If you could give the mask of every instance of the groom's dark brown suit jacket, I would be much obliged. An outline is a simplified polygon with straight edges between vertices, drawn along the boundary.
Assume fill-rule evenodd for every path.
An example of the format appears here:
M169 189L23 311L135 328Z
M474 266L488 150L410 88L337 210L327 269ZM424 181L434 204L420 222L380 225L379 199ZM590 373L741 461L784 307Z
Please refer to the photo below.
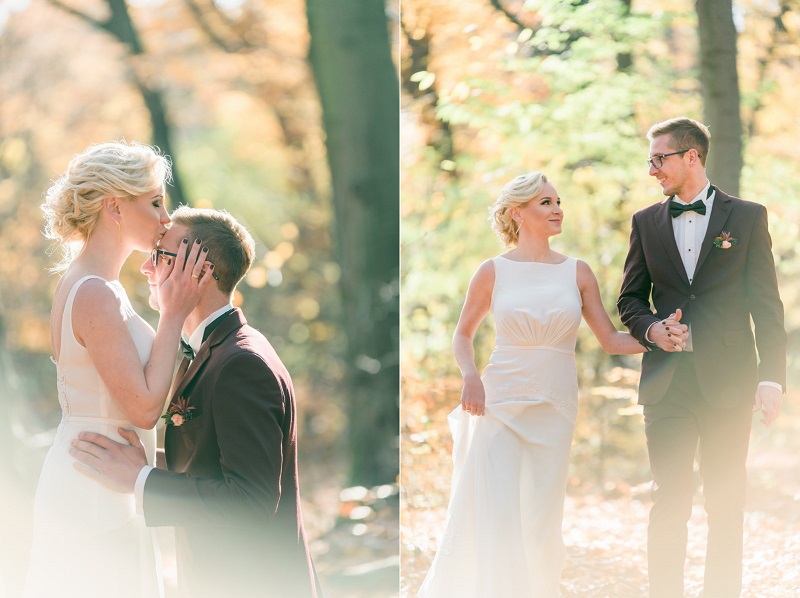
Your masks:
M299 501L296 444L297 435L295 399L290 376L265 336L249 326L240 310L235 308L213 329L189 367L185 358L179 369L172 400L183 397L195 408L195 417L178 427L168 426L165 436L165 451L168 470L151 470L145 485L143 509L148 526L176 526L179 586L187 597L235 596L316 597L318 587L305 535Z
M693 280L690 284L675 241L669 208L669 198L636 212L633 216L629 250L625 265L621 293L617 303L621 319L636 339L645 344L645 333L651 324L668 316L678 308L683 311L682 323L691 324L695 368L703 398L712 405L723 407L752 402L758 381L770 381L782 384L785 390L787 337L784 327L783 306L779 296L765 206L730 196L717 189L706 234L699 254ZM648 405L658 403L669 388L680 354L658 350L644 354L638 403ZM725 231L738 241L728 249L715 247L713 240Z

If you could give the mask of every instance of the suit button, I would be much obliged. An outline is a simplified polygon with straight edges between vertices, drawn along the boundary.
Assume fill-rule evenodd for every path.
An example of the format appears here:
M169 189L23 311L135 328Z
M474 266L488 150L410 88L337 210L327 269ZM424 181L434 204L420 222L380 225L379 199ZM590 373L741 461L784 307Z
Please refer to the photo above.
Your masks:
M696 296L693 294L692 293L689 297L690 301L692 301L696 300Z

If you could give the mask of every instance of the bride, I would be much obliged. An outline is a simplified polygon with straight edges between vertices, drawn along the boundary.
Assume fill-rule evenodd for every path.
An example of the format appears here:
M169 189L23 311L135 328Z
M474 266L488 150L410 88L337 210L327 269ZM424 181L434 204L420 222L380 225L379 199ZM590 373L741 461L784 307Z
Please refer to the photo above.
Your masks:
M117 427L134 428L144 444L151 465L155 456L155 426L168 395L183 321L194 307L209 277L198 276L206 261L197 259L201 245L195 244L189 253L163 255L157 244L170 221L166 209L165 184L171 177L170 162L151 148L137 143L114 142L89 147L71 161L65 174L49 188L44 205L46 237L62 242L64 258L55 269L64 272L55 290L50 326L62 418L53 444L44 461L35 498L33 539L24 593L25 597L111 597L149 598L163 595L156 539L136 512L133 496L115 493L77 471L68 452L72 440L81 431L99 432L122 442ZM161 311L157 333L134 311L118 278L123 262L135 250L152 254L152 260L169 260L159 284Z
M598 283L590 267L583 261L552 251L548 240L561 233L564 214L556 189L540 171L513 178L503 189L491 210L492 226L511 251L483 262L472 279L453 340L453 350L464 379L461 405L448 417L454 435L452 488L443 537L418 597L432 598L557 598L564 555L561 528L571 440L578 409L575 351L577 329L583 316L607 353L637 354L646 350L630 333L616 331L602 304ZM496 345L482 377L475 366L473 340L477 327L491 310L495 317ZM686 326L678 324L680 313L668 322L676 327L674 350L679 351L684 342Z

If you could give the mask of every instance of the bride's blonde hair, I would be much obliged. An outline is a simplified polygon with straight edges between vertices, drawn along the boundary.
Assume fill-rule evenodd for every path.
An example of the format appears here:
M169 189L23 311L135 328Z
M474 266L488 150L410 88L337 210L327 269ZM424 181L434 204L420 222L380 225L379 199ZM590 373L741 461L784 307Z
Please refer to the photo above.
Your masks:
M64 270L81 249L96 226L106 197L130 199L155 190L171 180L171 164L169 158L162 155L157 148L134 142L118 141L90 146L71 160L66 171L47 191L41 208L45 216L44 236L59 242L62 247L62 258L54 270Z
M513 220L510 213L511 208L523 206L541 193L544 186L548 181L546 175L538 171L533 171L514 178L505 185L497 198L489 209L490 214L488 219L493 229L506 246L517 245L519 226Z

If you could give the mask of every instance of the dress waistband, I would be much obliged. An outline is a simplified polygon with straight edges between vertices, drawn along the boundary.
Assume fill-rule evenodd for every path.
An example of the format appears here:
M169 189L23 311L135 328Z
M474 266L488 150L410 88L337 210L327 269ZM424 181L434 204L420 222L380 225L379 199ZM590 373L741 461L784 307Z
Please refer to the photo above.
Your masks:
M549 351L569 355L575 355L575 351L552 346L542 345L500 345L495 347L495 351L518 351L522 350L531 351Z

